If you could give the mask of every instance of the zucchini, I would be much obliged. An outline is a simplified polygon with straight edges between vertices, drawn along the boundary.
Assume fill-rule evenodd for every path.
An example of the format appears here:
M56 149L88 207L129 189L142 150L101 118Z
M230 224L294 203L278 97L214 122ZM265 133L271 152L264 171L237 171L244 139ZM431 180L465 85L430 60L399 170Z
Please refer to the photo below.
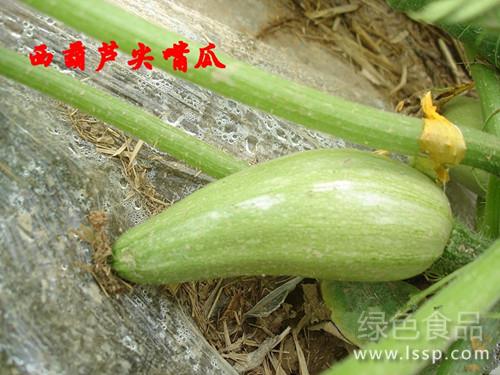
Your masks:
M113 266L119 275L133 282L158 284L243 275L290 275L351 281L387 281L408 278L426 270L442 253L452 228L452 217L449 204L442 190L421 173L397 161L358 150L314 150L282 157L244 170L212 183L175 204L160 214L129 230L119 237L113 247Z

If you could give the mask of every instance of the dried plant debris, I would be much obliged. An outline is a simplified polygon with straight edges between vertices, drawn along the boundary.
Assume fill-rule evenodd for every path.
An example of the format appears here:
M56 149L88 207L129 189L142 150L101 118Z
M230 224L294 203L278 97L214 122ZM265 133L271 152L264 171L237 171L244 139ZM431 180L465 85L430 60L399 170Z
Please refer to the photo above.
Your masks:
M145 156L138 157L144 144L141 140L136 141L126 136L123 132L115 130L104 123L76 109L60 104L60 114L67 119L78 134L80 138L94 145L96 152L116 159L121 165L122 173L132 194L124 199L139 198L150 215L160 212L169 205L161 199L155 188L145 175L148 169ZM88 216L89 226L82 226L75 232L82 241L89 243L92 249L92 263L80 265L82 269L90 272L102 290L107 296L119 293L130 291L132 286L114 274L109 264L112 253L110 240L107 234L108 220L105 213L100 211L91 211Z
M135 140L127 136L122 132L114 129L108 126L104 123L78 110L66 106L62 106L62 114L66 117L82 139L95 145L96 152L115 158L120 162L123 176L126 178L132 194L138 196L143 203L148 212L153 215L162 211L169 203L164 201L158 193L153 185L146 176L149 167L147 161L158 156L153 153L148 153L144 152L144 142L140 140ZM131 199L135 197L130 196L125 199Z
M344 357L347 353L346 347L341 339L316 327L318 323L326 323L330 318L330 312L323 304L316 281L299 278L282 278L272 277L258 278L253 277L233 279L195 282L165 287L165 291L187 309L209 342L239 371L246 374L316 374L327 368L336 360Z
M285 28L289 32L293 32L305 41L314 41L322 43L330 47L332 53L341 57L356 66L363 75L395 104L415 93L424 91L434 87L447 87L470 81L467 71L462 63L463 51L460 45L438 28L413 21L403 14L392 10L384 0L284 0L291 10L292 16L287 16L274 20L260 31L256 37L261 38Z
M93 211L88 215L88 219L90 226L86 226L82 225L76 232L77 236L83 241L89 243L92 249L92 263L81 265L82 269L89 271L105 295L107 296L132 290L132 286L114 274L111 269L109 262L112 254L111 246L109 238L107 234L107 227L108 221L105 213L100 211Z
M471 90L475 87L473 82L468 82L464 83L442 88L432 88L431 91L432 101L437 108L438 112L441 112L443 107L451 100L456 97L463 95L477 97L477 94ZM398 102L395 108L396 111L409 115L421 117L423 116L421 103L421 99L426 92L425 90L416 92Z
M281 306L288 295L303 279L302 277L295 277L285 283L271 292L263 298L250 310L245 313L244 318L249 317L264 318L269 316L273 312L277 310Z

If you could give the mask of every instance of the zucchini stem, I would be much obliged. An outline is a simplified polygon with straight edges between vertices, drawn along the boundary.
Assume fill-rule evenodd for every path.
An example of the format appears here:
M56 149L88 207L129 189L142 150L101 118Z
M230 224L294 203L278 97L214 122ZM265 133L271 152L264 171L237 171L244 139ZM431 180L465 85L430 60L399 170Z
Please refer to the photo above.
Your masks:
M491 67L483 63L476 61L476 52L471 48L467 48L467 56L470 62L470 70L476 86L480 98L484 121L484 131L498 137L500 133L500 74ZM490 175L486 197L484 213L483 219L481 225L482 232L489 237L495 239L499 237L500 233L500 178L495 175Z
M221 178L241 170L247 167L247 163L200 140L171 125L167 124L155 116L123 100L50 68L43 68L32 66L28 58L7 49L0 48L0 74L26 85L52 97L66 103L118 128L131 135L139 138L157 148L216 178Z
M410 155L417 155L419 151L419 140L422 130L422 120L354 103L284 79L220 53L219 58L226 65L226 69L188 69L186 73L176 71L163 59L162 50L184 38L177 34L151 23L116 6L101 0L23 0L23 2L95 38L103 40L115 40L122 50L129 54L141 41L152 49L153 65L169 73L200 85L212 91L304 126L340 137L362 145L394 151ZM486 170L494 174L500 174L500 139L483 134L477 130L461 128L467 144L467 150L463 163ZM187 55L189 67L196 64L196 53ZM189 40L191 50L196 51L201 46Z

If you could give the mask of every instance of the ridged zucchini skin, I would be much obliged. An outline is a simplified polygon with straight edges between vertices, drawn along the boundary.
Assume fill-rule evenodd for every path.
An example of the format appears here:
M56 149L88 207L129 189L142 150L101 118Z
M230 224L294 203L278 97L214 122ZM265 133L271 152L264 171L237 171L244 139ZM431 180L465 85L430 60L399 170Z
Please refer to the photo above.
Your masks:
M442 253L452 228L452 217L448 201L441 189L421 173L399 162L367 152L352 150L316 150L294 154L257 165L212 183L173 205L160 214L121 235L113 246L113 267L121 277L137 283L158 284L244 275L296 275L315 278L354 281L383 281L398 280L414 276L429 267Z

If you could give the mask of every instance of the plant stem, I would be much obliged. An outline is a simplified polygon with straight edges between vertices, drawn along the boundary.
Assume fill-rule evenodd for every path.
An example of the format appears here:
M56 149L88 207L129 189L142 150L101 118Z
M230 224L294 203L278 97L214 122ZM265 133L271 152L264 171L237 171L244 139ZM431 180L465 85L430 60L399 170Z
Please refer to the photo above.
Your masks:
M488 191L486 197L482 227L482 232L487 236L494 239L499 237L500 231L500 179L496 176L491 175L489 181L488 187Z
M349 375L353 374L390 375L405 375L416 374L427 363L421 356L417 359L410 357L416 350L421 354L423 350L445 350L454 340L452 332L458 325L458 314L465 312L475 312L482 313L488 311L500 297L500 277L498 273L500 266L500 240L494 243L484 254L475 261L467 266L467 272L460 272L453 281L416 311L410 318L416 322L416 331L411 330L410 335L416 332L421 332L417 338L394 337L394 329L388 333L388 337L375 344L366 347L367 357L365 361L351 357L340 364L325 372L324 375ZM432 314L437 312L446 319L448 332L450 337L438 337L434 339L429 339L426 321ZM382 356L392 350L396 352L399 360L369 360L368 351L381 351ZM409 358L404 357L408 350L412 350Z
M17 81L73 106L132 135L141 139L159 149L216 178L224 177L247 167L246 163L164 122L153 115L144 111L139 108L103 91L90 86L50 68L36 67L31 66L28 58L6 49L0 48L0 74Z
M475 60L476 52L470 48L467 48L467 55L470 62L470 70L480 97L484 121L484 131L496 136L500 136L500 74L491 67ZM489 180L482 226L482 232L489 237L494 239L499 237L500 233L500 177L491 174Z
M422 120L394 113L387 112L341 99L268 73L218 52L218 58L227 65L225 69L210 68L200 69L192 68L197 60L197 51L200 46L196 43L190 42L191 53L187 55L189 68L186 73L173 71L172 64L163 59L162 50L184 38L161 27L151 23L118 7L101 0L22 0L27 4L61 21L74 28L103 41L115 40L123 51L130 53L140 41L151 47L154 58L153 65L167 72L193 82L220 94L310 128L350 140L359 144L414 155L419 154L419 140L422 129ZM495 137L487 136L473 129L462 128L467 145L467 150L463 163L483 169L495 174L500 174L500 140Z

